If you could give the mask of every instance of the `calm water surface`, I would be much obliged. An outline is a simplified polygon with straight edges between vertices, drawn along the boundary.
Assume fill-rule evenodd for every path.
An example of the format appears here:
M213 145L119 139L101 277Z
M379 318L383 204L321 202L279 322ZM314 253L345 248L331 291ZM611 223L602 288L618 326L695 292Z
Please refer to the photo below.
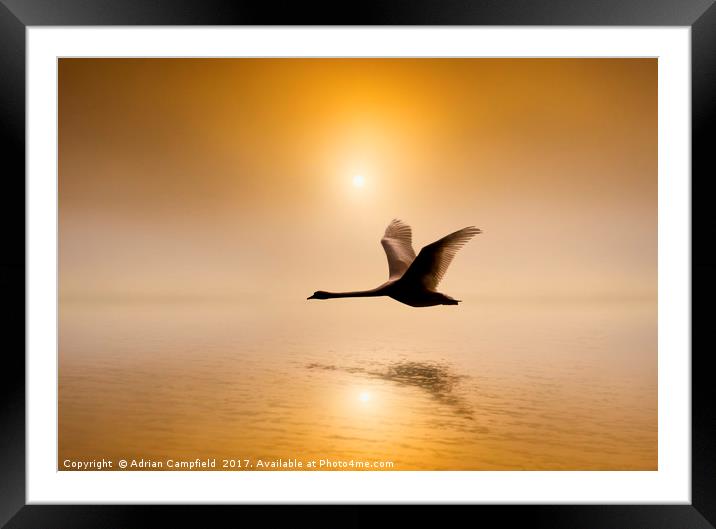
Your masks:
M60 313L59 391L59 460L102 458L186 458L392 460L397 470L456 470L657 469L657 324L655 303L617 302L591 303L537 303L473 302L454 307L411 309L389 300L359 300L255 305L250 302L144 303L62 303Z

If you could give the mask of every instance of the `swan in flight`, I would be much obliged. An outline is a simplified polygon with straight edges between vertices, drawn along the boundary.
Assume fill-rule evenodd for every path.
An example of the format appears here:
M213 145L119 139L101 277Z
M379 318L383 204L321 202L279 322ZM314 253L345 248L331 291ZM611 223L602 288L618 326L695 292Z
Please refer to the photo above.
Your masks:
M335 292L317 291L307 299L324 299L354 297L368 297L387 296L413 307L423 307L439 305L457 305L460 301L437 291L437 287L458 250L481 230L472 226L464 228L448 235L424 247L416 257L412 244L412 232L410 226L395 218L386 229L381 242L387 256L389 271L388 281L371 290L347 292Z

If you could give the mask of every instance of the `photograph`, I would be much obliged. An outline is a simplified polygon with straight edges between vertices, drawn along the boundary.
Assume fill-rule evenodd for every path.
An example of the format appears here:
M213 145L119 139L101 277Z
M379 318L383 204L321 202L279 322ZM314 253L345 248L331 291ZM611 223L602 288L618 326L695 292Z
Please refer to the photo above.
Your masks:
M659 59L655 57L329 57L58 57L57 72L57 472L93 471L342 472L458 471L659 471L659 434Z

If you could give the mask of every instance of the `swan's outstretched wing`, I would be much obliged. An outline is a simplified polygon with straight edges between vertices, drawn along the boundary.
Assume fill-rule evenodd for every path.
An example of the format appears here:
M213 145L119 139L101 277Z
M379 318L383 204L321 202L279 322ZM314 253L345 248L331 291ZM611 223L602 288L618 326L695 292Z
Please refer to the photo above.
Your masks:
M448 235L443 238L424 247L420 252L403 276L404 281L414 281L431 290L435 290L457 252L461 248L475 235L481 233L480 229L471 226L462 229Z
M381 242L387 257L389 268L389 279L398 279L403 275L415 258L415 253L412 246L412 232L410 226L395 218L386 229Z

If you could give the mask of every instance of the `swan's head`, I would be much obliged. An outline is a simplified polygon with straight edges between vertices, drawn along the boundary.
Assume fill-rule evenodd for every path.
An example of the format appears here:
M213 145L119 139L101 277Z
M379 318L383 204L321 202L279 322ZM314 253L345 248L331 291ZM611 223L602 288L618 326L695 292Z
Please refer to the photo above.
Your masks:
M313 295L307 298L308 300L313 299L329 299L329 293L324 291L315 291Z

